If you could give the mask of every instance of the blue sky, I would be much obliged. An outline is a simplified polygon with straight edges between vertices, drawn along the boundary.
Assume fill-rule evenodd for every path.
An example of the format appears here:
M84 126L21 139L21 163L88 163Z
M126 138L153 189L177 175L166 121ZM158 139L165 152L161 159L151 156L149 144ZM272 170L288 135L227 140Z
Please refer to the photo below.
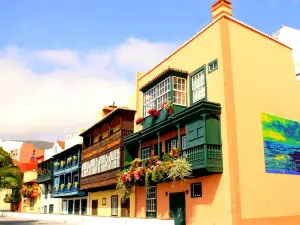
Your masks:
M78 0L51 0L46 1L34 0L23 1L12 0L2 2L0 9L0 26L1 30L0 47L8 45L17 45L23 48L73 48L77 49L104 48L115 45L129 37L133 37L155 41L162 41L181 42L189 38L211 20L210 7L213 0L190 0L186 1L178 0L155 0L149 1L131 0L127 1L117 0L88 0L84 1ZM300 29L299 13L300 9L300 2L296 0L233 0L233 11L236 18L269 34L278 29L281 24L288 25Z
M1 93L10 93L6 95L0 95L0 101L2 105L0 121L0 139L35 139L52 141L64 138L64 135L77 132L82 128L87 128L99 119L97 115L102 107L115 101L117 105L126 105L132 108L135 107L135 73L141 71L145 72L194 35L211 21L211 13L210 8L214 0L155 0L149 1L125 0L62 0L9 0L1 2L0 13L0 87ZM234 17L270 35L283 24L300 30L299 14L300 10L300 0L233 0L233 13Z

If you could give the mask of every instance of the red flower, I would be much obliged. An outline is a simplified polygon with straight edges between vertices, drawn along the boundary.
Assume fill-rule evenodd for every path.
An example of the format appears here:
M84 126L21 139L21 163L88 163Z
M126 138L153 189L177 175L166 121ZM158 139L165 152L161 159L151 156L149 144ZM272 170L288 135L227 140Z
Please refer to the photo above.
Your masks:
M122 182L125 183L126 183L127 179L126 181L126 173L123 173L121 176Z
M138 125L142 123L144 118L142 117L138 118L136 121L136 125Z
M163 109L165 107L163 102L161 105L161 109Z
M159 112L155 109L150 109L149 111L148 109L148 114L151 115L152 118L155 118L159 116Z

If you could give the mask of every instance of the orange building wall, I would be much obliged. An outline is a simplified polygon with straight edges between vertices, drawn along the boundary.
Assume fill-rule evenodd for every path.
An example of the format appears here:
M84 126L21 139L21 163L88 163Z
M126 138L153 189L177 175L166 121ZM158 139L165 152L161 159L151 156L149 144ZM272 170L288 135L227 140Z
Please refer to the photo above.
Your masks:
M186 70L191 72L206 64L207 95L208 101L220 103L222 107L221 120L222 147L223 157L223 173L220 177L218 185L214 197L214 202L210 205L206 204L202 205L200 204L201 200L199 199L194 201L199 201L200 205L196 207L197 211L193 218L192 224L196 225L200 223L200 221L206 221L208 225L215 225L219 224L224 225L232 225L232 212L229 177L229 163L230 155L228 149L227 126L227 112L225 102L224 89L225 83L223 75L224 71L221 36L221 24L218 20L198 34L182 48L175 52L160 64L155 67L149 72L145 74L138 74L137 89L138 89L156 76L161 72L169 67ZM137 90L137 108L136 119L142 115L143 111L143 93ZM207 73L207 64L216 59L219 61L218 69L212 73ZM213 186L214 180L211 180L210 176L201 178L205 183L201 186L204 190L208 184L208 186ZM137 216L146 214L144 212L145 208L141 207L141 211L137 210ZM137 195L140 200L136 204L145 204L145 197L141 198ZM187 87L187 101L189 105L189 85ZM136 131L141 128L136 127ZM203 198L206 198L205 194L203 194ZM189 84L189 79L188 77L187 84ZM139 205L135 208L139 209ZM214 218L211 220L207 218Z
M157 218L169 218L169 194L178 192L186 192L187 189L189 193L185 195L186 203L186 225L197 224L217 224L221 220L226 221L226 218L220 218L219 215L222 215L223 209L214 207L219 203L215 201L222 201L221 199L217 200L215 199L216 193L218 189L222 174L218 174L205 177L197 178L190 179L184 182L179 181L173 182L162 183L157 185ZM137 187L136 190L137 201L136 205L138 210L137 215L139 217L146 217L146 189L143 185L143 187ZM195 198L190 198L191 194L190 187L191 183L196 183L198 182L202 182L202 191L203 197ZM168 194L166 197L166 191Z
M237 172L233 172L233 177L231 185L236 187L235 193L236 197L233 203L237 208L236 215L237 219L236 224L292 225L300 224L300 194L299 190L300 184L300 176L294 175L277 174L265 173L265 166L261 113L266 113L286 118L291 120L300 121L300 109L299 105L300 93L300 82L296 82L291 49L268 39L259 34L237 24L229 20L227 25L224 21L224 27L228 26L229 31L228 36L223 35L224 42L230 43L231 51L228 55L232 61L232 82L234 89L231 94L224 95L231 96L233 101L233 111L232 115L235 115L235 121L231 120L232 124L236 124L236 131L227 135L236 136L236 140L233 140L230 150L232 155L237 160L233 164L232 170Z
M35 149L33 144L25 143L21 146L20 151L20 159L19 161L23 163L29 163L30 161L30 157L33 153L34 148ZM36 157L40 157L44 155L44 150L35 150L35 155Z

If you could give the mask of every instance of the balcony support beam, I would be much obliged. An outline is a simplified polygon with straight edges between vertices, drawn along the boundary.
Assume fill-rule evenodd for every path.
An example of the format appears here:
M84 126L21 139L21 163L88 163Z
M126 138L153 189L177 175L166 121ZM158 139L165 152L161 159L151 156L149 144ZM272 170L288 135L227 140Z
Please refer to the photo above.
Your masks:
M177 126L176 124L178 133L177 147L180 152L181 148L181 143L180 130L180 124L178 124Z
M160 132L157 133L158 139L158 156L162 155L161 154L160 143Z
M139 151L140 153L139 158L142 158L142 140L139 140Z

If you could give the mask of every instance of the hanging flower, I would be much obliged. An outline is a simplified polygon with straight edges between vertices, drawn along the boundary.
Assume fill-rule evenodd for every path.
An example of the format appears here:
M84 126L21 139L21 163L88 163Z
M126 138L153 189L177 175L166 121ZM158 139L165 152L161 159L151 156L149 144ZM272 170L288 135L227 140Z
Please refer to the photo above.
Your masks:
M77 190L78 184L78 182L74 182L74 186Z
M78 158L75 154L73 157L73 158L75 162Z
M62 160L60 163L60 165L62 168L65 164L65 161Z
M138 118L136 121L136 125L142 124L144 118L142 117Z
M65 186L65 184L61 184L61 190L63 190Z
M150 109L148 112L149 115L153 118L157 118L159 116L159 112L155 109Z
M70 183L67 184L68 190L70 190L72 184Z
M56 185L55 187L57 192L59 189L59 185Z
M55 162L54 165L56 167L60 166L60 163L59 162Z

